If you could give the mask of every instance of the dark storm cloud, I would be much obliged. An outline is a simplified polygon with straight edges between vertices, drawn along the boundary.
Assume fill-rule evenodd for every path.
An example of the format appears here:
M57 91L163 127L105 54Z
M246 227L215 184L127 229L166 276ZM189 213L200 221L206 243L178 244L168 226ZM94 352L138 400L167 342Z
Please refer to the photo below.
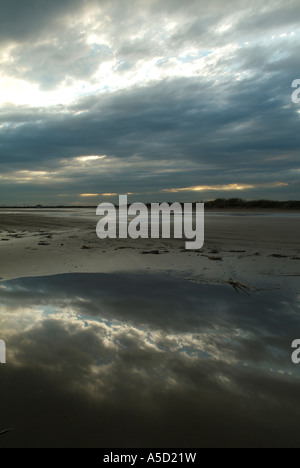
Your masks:
M280 28L299 27L300 16L299 3L295 0L289 0L283 3L281 1L271 2L266 2L267 8L259 8L259 15L257 9L250 9L247 15L239 21L237 28L238 33L247 31L249 33L260 33L265 34L266 31L280 31ZM262 5L258 1L255 6ZM280 32L285 32L284 30Z
M77 107L69 108L70 113L51 113L38 114L36 110L30 111L25 110L24 114L10 112L2 119L10 124L1 131L1 149L4 163L4 150L10 149L10 164L24 162L24 168L31 160L43 167L43 159L69 157L85 154L107 154L123 157L138 154L146 158L156 159L164 156L209 159L211 154L220 155L227 151L235 152L246 146L248 150L265 150L266 136L271 139L270 131L274 132L273 142L268 142L268 151L272 153L278 149L278 144L282 137L276 130L282 133L282 119L286 122L283 131L288 131L291 138L284 141L287 150L297 148L299 138L295 131L297 127L296 115L292 108L284 109L285 102L277 95L278 87L276 82L250 80L239 84L228 84L220 89L217 84L202 84L197 80L180 79L142 89L105 96L89 98L81 102ZM74 115L77 109L81 115ZM269 117L275 113L270 123ZM243 124L247 125L246 129L242 128Z
M195 184L208 182L213 174L215 183L230 182L233 169L240 181L253 181L254 174L264 182L279 180L283 170L288 171L298 167L297 156L300 140L298 129L299 117L289 103L289 90L287 82L287 95L278 94L284 83L280 76L277 81L267 76L237 83L228 83L220 88L216 83L202 83L195 79L172 80L148 88L116 93L112 95L83 99L75 106L69 108L69 113L60 111L39 113L34 110L9 109L1 119L10 125L2 129L0 147L2 173L11 170L51 170L58 166L58 161L86 154L104 154L122 159L137 155L144 161L171 160L176 169L187 161L199 164L198 178L185 182ZM201 174L201 164L211 166ZM168 185L159 188L171 188L175 183L170 180ZM294 178L292 173L283 180L288 182ZM274 160L270 174L270 158ZM182 184L178 177L177 186ZM89 175L92 184L93 175Z
M6 42L7 41L25 41L29 39L37 38L41 34L50 33L54 24L62 20L66 16L71 16L75 10L87 4L87 1L77 0L28 0L24 1L20 0L1 0L0 15L0 41Z

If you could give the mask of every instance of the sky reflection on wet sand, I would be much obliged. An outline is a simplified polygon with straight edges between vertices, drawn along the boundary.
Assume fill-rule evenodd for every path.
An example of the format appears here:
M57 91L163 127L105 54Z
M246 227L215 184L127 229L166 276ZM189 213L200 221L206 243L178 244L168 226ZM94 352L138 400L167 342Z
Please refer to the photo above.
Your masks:
M299 368L291 362L291 343L300 334L299 297L279 291L261 292L248 296L237 293L228 286L200 285L167 276L135 275L72 274L41 278L29 278L0 283L0 338L7 342L7 364L0 366L1 394L0 430L11 427L16 429L0 439L1 447L149 447L300 446L298 424L300 413L299 401L300 379Z

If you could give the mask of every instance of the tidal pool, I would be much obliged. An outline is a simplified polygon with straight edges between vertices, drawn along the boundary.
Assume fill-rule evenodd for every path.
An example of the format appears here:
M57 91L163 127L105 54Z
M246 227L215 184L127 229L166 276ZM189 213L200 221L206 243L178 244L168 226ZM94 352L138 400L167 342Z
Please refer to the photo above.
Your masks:
M295 293L275 290L258 292L249 296L237 293L229 286L196 284L169 276L137 275L71 274L49 277L20 279L0 283L0 338L6 342L7 363L0 365L0 432L10 428L14 430L0 436L0 447L87 447L124 448L253 447L300 447L299 424L300 367L292 363L292 342L300 336L300 297Z

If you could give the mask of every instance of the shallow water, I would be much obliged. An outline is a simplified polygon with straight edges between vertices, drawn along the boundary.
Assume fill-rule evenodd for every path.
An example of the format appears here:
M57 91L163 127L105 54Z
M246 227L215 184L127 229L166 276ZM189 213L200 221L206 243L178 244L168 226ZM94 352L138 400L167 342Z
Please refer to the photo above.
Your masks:
M0 283L0 338L7 342L7 365L0 365L0 431L11 427L15 430L0 437L0 447L193 447L300 446L299 417L300 367L291 362L291 343L300 336L300 298L296 294L279 291L257 292L249 297L242 293L238 295L230 286L200 285L169 276L133 275L72 274L41 278L29 278Z

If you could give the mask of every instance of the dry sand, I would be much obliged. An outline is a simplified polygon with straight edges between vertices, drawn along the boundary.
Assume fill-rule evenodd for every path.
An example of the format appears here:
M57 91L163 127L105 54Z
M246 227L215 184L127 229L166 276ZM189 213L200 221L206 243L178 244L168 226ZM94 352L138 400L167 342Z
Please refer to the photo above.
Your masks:
M287 286L299 289L300 265L300 215L274 214L265 217L260 213L248 216L226 213L221 216L206 215L205 243L204 248L198 252L184 250L184 241L172 240L99 240L95 232L97 220L92 218L55 216L56 213L20 211L16 213L1 209L0 216L0 278L4 280L32 276L43 276L74 272L94 272L103 273L131 271L174 272L183 277L194 281L211 283L226 282L231 278L241 283L259 287L282 288Z

